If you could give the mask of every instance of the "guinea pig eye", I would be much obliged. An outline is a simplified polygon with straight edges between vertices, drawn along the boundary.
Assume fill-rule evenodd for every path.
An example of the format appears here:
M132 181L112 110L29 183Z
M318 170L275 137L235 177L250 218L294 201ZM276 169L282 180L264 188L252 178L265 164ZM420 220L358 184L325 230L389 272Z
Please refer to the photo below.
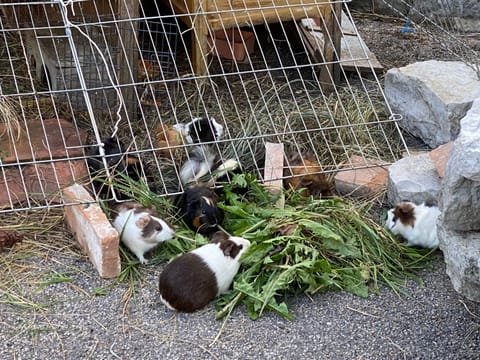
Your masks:
M204 209L202 209L202 215L205 215L206 214L206 210Z
M157 225L156 227L155 225L155 230L159 232L162 231L162 226L161 225Z

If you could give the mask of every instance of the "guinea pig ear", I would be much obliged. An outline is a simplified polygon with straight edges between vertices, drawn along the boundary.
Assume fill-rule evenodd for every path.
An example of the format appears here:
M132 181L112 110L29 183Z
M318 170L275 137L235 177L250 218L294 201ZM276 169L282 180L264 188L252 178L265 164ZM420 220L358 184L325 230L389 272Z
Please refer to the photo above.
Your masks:
M212 236L210 242L213 243L219 243L223 241L228 240L228 234L220 230L218 231L216 231Z
M142 215L137 219L135 223L138 228L142 229L144 228L150 223L151 219L150 215L146 214L145 214L143 215Z
M235 244L233 241L229 241L221 243L220 247L222 250L225 256L233 258L235 258L243 247L244 246Z

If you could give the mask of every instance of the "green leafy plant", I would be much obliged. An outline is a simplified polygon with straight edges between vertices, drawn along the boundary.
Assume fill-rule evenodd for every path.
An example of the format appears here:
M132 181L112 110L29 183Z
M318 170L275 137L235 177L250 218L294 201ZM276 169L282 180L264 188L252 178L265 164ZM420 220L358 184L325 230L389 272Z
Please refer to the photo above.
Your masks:
M224 186L224 202L222 206L226 213L224 226L230 233L250 240L252 245L242 258L243 265L233 284L233 291L217 300L217 319L226 316L239 304L244 304L251 319L257 319L267 310L275 311L285 318L292 319L287 303L290 298L301 293L312 294L333 289L346 291L362 297L368 296L371 291L378 292L380 283L386 284L397 292L404 293L403 286L406 278L416 278L414 271L424 267L428 252L406 247L400 243L366 214L368 209L338 198L320 199L305 199L297 192L290 193L284 208L274 207L275 198L249 174L236 175L231 183Z

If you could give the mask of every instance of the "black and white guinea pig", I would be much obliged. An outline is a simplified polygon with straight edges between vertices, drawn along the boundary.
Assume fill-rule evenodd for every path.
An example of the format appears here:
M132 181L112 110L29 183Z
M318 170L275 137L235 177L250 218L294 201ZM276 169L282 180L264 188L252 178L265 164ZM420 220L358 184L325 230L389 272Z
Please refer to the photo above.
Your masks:
M185 139L188 144L192 144L206 142L212 142L218 140L222 137L223 133L223 126L219 123L212 117L198 117L187 123L181 123L173 125L173 128Z
M438 247L437 227L436 224L440 211L437 206L428 206L423 203L420 205L407 201L402 201L395 205L395 207L389 210L385 226L394 234L402 236L407 242L406 246L417 246L427 248L434 248Z
M240 259L242 255L250 246L250 242L243 238L230 236L218 230L213 236L209 243L178 257L168 264L160 275L159 283L160 299L169 309L185 312L193 312L204 307L217 296L228 291L235 276L238 272L240 267Z
M180 170L180 179L183 185L199 182L201 178L210 173L213 167L217 160L217 155L213 151L211 147L207 145L199 145L193 147L189 153L189 157L182 166Z
M118 141L110 137L103 141L106 162L110 172L110 176L114 178L116 173L120 172L135 180L140 179L141 169L140 157L126 153L125 147ZM87 162L90 172L93 178L93 182L96 192L102 197L108 197L110 193L108 177L106 177L104 164L98 147L94 147L89 151L89 155Z
M120 239L144 265L148 262L144 257L145 253L151 250L162 242L172 239L175 233L173 226L163 219L159 218L155 210L147 208L136 202L124 202L114 206L111 216L112 224L120 235Z
M180 179L183 185L189 185L187 184L197 183L201 181L205 182L204 177L209 174L212 176L206 181L212 187L218 179L225 176L229 172L235 170L239 167L239 163L234 159L229 159L223 162L218 155L215 154L211 146L203 145L200 145L193 147L189 154L189 157L182 166L180 170Z
M140 162L140 159L136 156L127 153L123 144L111 137L104 139L103 144L107 166L112 169L123 172L128 172L129 174L133 174ZM88 164L91 170L98 172L104 169L103 161L99 151L99 147L92 147L89 153Z
M176 203L185 224L192 230L201 234L206 235L210 234L218 230L218 226L222 224L224 217L224 211L217 206L219 198L215 191L203 184L196 184L187 188L177 199Z

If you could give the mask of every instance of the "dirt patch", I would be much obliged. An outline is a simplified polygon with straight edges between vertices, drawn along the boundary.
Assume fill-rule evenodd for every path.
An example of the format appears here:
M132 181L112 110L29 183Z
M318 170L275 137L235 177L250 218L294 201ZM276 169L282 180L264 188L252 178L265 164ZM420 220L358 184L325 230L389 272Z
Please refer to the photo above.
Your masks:
M458 50L462 43L470 46L474 49L477 44L477 38L473 35L466 37L460 34L447 33L438 28L427 26L418 27L412 32L413 28L409 28L409 31L401 32L405 27L405 19L399 18L382 16L373 14L358 14L353 13L353 18L359 33L366 43L369 48L376 56L380 62L387 70L394 67L401 67L419 61L434 60L462 60L462 53Z

